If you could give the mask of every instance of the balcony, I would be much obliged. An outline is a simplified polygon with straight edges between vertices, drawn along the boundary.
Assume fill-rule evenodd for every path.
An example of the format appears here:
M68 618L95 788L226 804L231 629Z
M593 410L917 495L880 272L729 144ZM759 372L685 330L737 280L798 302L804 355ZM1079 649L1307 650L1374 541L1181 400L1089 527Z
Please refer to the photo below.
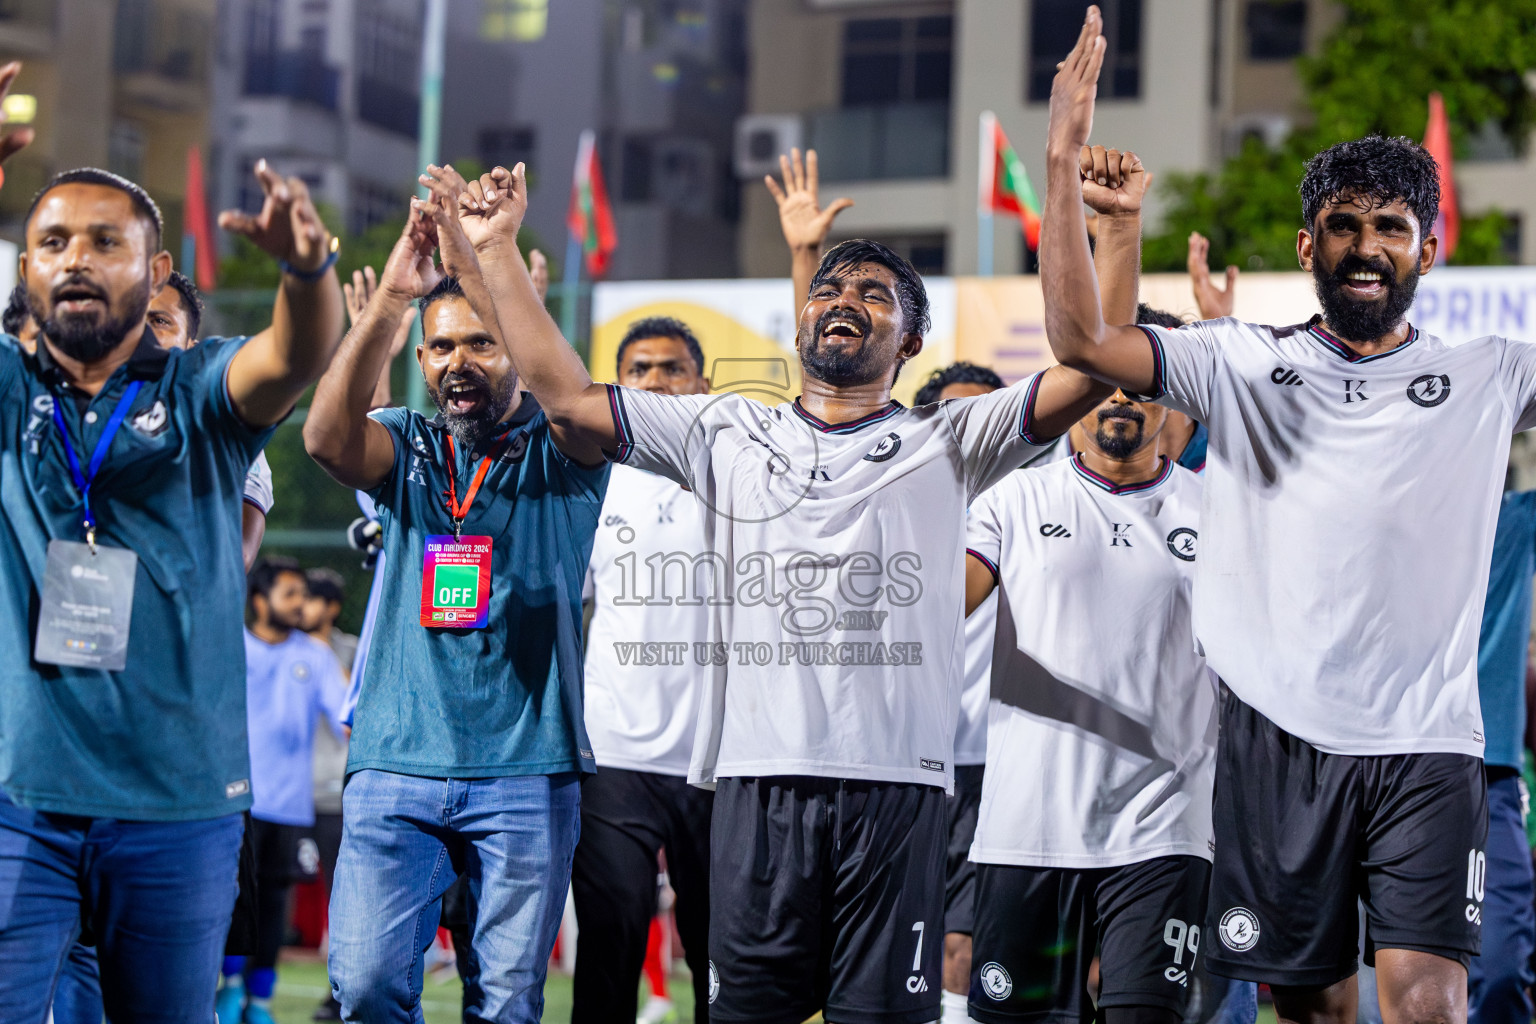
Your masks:
M821 180L831 182L941 178L949 175L949 103L940 101L835 108L812 112L808 118L808 144L818 152Z
M299 51L247 51L245 59L243 95L254 97L280 97L314 105L331 112L337 111L340 75L338 69L319 63L313 55Z

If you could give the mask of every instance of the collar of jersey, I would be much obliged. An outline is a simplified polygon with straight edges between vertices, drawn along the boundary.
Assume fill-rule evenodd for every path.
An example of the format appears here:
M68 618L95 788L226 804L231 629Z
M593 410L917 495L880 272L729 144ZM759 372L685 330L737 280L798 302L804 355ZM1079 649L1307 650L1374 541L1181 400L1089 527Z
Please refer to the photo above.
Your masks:
M1085 480L1112 494L1120 495L1139 493L1154 489L1168 479L1173 470L1173 462L1165 456L1160 456L1161 468L1158 474L1150 479L1125 485L1117 485L1108 479L1086 467L1082 460L1082 453L1072 455L1070 462L1074 470Z
M125 365L129 379L155 380L163 376L170 357L170 350L163 348L147 325ZM34 355L40 378L51 387L70 386L64 375L41 336L39 335Z
M1419 331L1411 325L1408 338L1400 345L1386 351L1362 357L1339 339L1321 328L1321 316L1317 315L1307 324L1307 333L1328 350L1352 363L1362 363L1386 358L1406 349L1418 339Z
M892 399L884 409L878 410L858 419L844 423L830 424L806 411L797 397L793 403L793 409L802 419L821 432L831 434L849 434L857 432L867 426L883 421L904 408L899 402Z

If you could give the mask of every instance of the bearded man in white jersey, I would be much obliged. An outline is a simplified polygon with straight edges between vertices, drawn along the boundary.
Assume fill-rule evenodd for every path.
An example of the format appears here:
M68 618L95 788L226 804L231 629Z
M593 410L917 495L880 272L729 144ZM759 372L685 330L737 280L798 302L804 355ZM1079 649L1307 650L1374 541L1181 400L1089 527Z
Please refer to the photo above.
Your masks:
M712 793L686 784L704 673L698 654L709 642L710 560L697 501L672 480L623 465L612 469L586 577L593 606L585 665L585 716L598 771L582 788L581 835L573 861L572 886L578 929L572 1024L600 1024L637 1019L637 993L650 924L657 911L657 854L664 851L670 885L676 893L675 919L692 975L697 1024L708 1021L707 959L709 840ZM688 325L671 317L649 317L630 325L616 352L618 383L659 395L709 394L702 346Z
M690 488L703 507L707 548L719 569L711 628L720 637L711 654L689 781L717 786L712 823L709 995L711 1020L795 1024L820 1010L832 1024L918 1024L938 1017L944 881L944 795L949 784L961 665L964 511L969 502L1085 414L1107 393L1072 371L1054 367L992 394L909 410L889 398L900 365L920 351L927 322L926 293L909 263L875 242L855 241L833 248L823 258L798 321L803 394L773 409L740 395L666 396L596 384L539 303L526 271L510 261L527 200L522 167L487 174L461 199L459 220L438 230L465 232L475 258L458 273L484 280L486 309L513 343L519 372L553 420L618 461L659 472Z
M1100 13L1091 7L1081 35L1052 87L1042 269L1048 336L1057 358L1135 394L1153 396L1207 425L1209 437L1194 613L1195 637L1223 683L1214 820L1216 844L1206 942L1212 972L1270 984L1283 1021L1351 1021L1356 1013L1357 899L1366 907L1366 959L1373 960L1386 1024L1458 1024L1467 1018L1467 962L1479 952L1487 814L1476 670L1479 625L1510 434L1536 424L1536 347L1489 336L1451 348L1405 321L1417 279L1434 265L1439 170L1430 156L1407 139L1368 138L1338 145L1313 158L1302 181L1298 261L1315 276L1323 317L1282 329L1222 319L1173 330L1105 325L1099 311L1082 233L1079 150L1089 137L1104 43Z

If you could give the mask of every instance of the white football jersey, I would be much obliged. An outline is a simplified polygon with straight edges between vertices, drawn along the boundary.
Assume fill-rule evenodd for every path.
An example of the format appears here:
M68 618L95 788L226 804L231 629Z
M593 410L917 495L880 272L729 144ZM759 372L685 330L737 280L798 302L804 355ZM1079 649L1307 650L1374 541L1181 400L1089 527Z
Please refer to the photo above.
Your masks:
M244 485L244 500L254 506L265 515L269 515L274 505L274 490L272 473L264 452L258 452L247 473Z
M998 596L995 590L964 620L964 675L955 740L954 760L957 765L977 765L986 763L987 719Z
M999 604L988 719L986 771L971 861L1067 869L1122 865L1162 856L1185 855L1210 859L1216 721L1215 682L1195 648L1191 623L1191 593L1199 533L1200 481L1165 458L1155 479L1120 489L1073 458L1012 476L982 496L970 511L967 547L999 576Z
M1315 324L1271 328L1222 318L1172 330L1144 327L1154 346L1158 389L1167 404L1199 419L1209 430L1201 552L1197 567L1195 630L1212 667L1239 697L1284 730L1328 753L1367 755L1440 751L1482 756L1483 738L1476 682L1478 639L1494 532L1512 432L1536 425L1536 347L1491 336L1453 347L1415 330L1399 348L1361 359Z
M705 602L712 595L710 573L693 571L705 541L697 502L673 480L625 466L613 466L587 572L593 604L585 664L585 718L597 766L687 776L705 670L699 667L699 644L709 643L710 610Z
M950 786L964 653L962 637L965 510L973 497L1037 453L1042 444L1030 431L1038 375L995 393L911 409L894 402L856 422L825 424L792 402L771 408L738 394L672 397L615 387L610 391L619 443L615 460L669 476L691 489L703 507L706 540L699 554L719 572L713 607L715 644L689 779L706 786L717 778L796 774Z

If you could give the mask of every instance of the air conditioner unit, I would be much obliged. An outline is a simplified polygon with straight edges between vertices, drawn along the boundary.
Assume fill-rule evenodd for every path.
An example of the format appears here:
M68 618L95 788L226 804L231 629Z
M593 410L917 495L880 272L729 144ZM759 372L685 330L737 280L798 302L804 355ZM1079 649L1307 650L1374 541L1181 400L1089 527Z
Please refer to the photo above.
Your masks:
M735 133L734 160L737 176L746 180L779 171L779 156L802 146L802 125L800 116L793 114L752 114L738 118Z

